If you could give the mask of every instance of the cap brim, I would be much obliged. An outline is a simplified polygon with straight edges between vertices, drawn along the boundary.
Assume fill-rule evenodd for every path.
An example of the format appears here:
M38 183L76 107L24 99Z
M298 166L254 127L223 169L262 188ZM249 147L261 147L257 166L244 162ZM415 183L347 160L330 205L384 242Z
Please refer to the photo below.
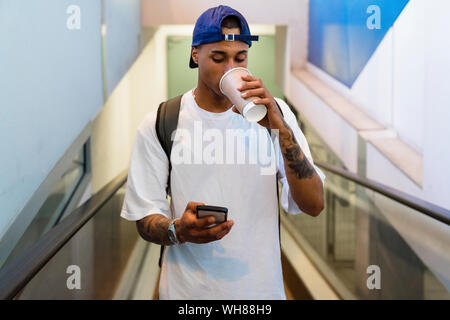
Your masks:
M191 55L190 60L189 67L192 68L198 68L198 64L194 62L192 57Z

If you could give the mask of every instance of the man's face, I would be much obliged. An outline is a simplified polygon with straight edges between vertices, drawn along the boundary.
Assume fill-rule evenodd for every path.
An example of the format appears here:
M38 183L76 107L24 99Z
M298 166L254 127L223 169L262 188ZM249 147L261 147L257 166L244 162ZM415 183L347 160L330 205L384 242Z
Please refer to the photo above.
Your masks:
M199 78L207 87L218 95L223 96L219 88L219 82L224 73L233 68L240 67L247 67L248 59L248 52L249 46L245 42L239 41L222 41L220 42L211 43L201 45L192 49L192 56L194 61L198 61L199 71ZM232 29L222 28L223 34L240 34L239 28Z

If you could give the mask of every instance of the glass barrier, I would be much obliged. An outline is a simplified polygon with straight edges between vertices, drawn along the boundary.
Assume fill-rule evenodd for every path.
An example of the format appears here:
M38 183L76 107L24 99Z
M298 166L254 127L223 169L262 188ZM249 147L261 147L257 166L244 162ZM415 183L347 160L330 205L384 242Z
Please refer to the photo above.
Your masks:
M343 299L450 299L450 227L438 221L371 190L361 186L329 171L323 170L327 177L325 185L325 210L316 218L304 214L296 215L282 215L289 223L284 224L324 277Z
M73 195L86 173L85 166L85 145L83 147L62 175L39 210L34 217L30 224L9 255L3 266L5 266L15 259L44 235L48 231L56 225L61 219Z
M284 225L341 298L348 299L450 299L450 227L417 211L322 168L326 176L325 189L325 210L317 217L312 217L305 214L295 215L282 214ZM314 160L344 168L343 164L306 120L299 116L299 124L308 142Z
M345 169L345 165L335 153L328 147L326 143L318 133L314 129L307 120L300 116L293 106L288 103L290 107L295 113L298 120L299 126L306 138L314 161L318 161L332 165L341 168Z
M122 205L126 186L122 186L115 194L58 252L25 287L16 297L16 299L113 299L118 297L118 290L128 290L119 294L121 298L126 298L128 293L133 290L136 272L130 270L135 270L146 256L143 252L135 253L137 244L144 241L138 235L135 223L131 223L120 217L120 212ZM157 260L154 265L157 267Z

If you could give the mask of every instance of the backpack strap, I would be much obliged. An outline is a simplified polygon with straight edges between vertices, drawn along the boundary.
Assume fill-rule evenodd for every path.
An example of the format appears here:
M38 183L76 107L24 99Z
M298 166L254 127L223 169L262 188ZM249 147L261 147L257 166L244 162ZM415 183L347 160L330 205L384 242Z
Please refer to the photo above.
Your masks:
M170 158L171 151L173 143L172 136L177 127L182 95L181 95L160 104L157 112L156 125L156 133L159 141L166 155L169 162L168 179L167 183L166 192L169 196L171 194L170 185L171 170L172 168ZM162 258L165 246L161 245L159 262L158 263L160 268L162 263Z
M173 143L172 137L172 133L176 130L177 127L180 108L182 95L180 95L165 102L161 103L158 109L156 121L156 131L158 139L166 155L169 162L169 171L166 191L170 196L170 183L171 165L170 156Z
M158 108L155 128L158 139L166 155L169 162L168 183L167 181L166 193L171 196L170 185L171 170L172 168L170 158L170 156L173 144L172 135L177 128L182 95L180 95L160 104ZM279 202L278 205L278 218L279 240L281 245L280 222L280 213ZM158 263L159 267L161 267L163 254L165 246L161 244L160 257ZM277 199L279 199L278 179L275 178L277 194ZM282 110L276 101L276 103L283 117ZM270 129L267 128L270 137L271 139Z

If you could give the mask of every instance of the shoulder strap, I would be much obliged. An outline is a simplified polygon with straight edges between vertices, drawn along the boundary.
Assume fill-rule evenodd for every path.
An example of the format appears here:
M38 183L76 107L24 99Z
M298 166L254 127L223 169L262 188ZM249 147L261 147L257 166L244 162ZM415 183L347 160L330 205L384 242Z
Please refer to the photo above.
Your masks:
M173 144L173 140L171 138L172 134L177 128L182 95L181 95L160 104L158 108L155 127L158 139L169 161L169 171L166 191L170 196L170 182L171 168L170 156ZM160 256L158 264L161 268L163 254L165 245L161 245ZM281 245L280 224L280 214L279 203L278 206L279 215L278 216L279 238ZM278 180L275 178L277 194L277 200L279 197ZM283 117L282 108L276 103ZM271 137L270 130L267 128L270 137Z
M156 131L158 139L169 161L169 172L166 193L170 195L170 179L171 167L170 156L173 143L172 137L172 133L176 130L177 127L182 95L180 95L165 102L161 103L158 109L156 121Z
M170 158L173 142L171 138L173 133L177 127L182 95L181 95L160 104L158 108L156 122L155 126L157 136L161 146L165 153L169 162L168 178L166 192L170 196L170 184L171 170L172 168ZM162 263L162 258L164 250L164 245L161 245L159 262L158 264L160 268Z

